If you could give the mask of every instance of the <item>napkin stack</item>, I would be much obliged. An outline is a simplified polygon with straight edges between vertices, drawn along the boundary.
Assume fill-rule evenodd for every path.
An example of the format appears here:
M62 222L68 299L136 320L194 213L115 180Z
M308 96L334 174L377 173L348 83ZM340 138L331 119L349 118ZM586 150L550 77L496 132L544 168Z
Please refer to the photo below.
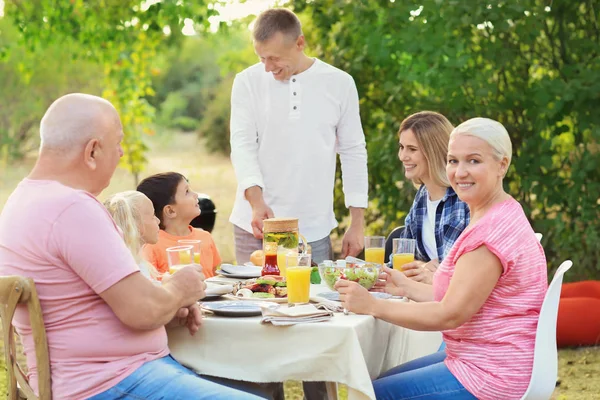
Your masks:
M311 304L295 306L292 307L282 306L275 308L270 308L262 307L262 323L271 323L277 326L287 326L302 323L312 323L326 321L330 320L333 316L333 312L325 309L320 309Z

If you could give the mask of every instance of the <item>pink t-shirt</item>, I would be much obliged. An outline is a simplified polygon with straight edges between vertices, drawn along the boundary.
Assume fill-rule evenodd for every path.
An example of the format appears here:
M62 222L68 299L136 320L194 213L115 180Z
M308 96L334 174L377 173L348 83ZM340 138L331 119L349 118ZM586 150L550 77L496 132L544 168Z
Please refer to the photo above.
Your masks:
M481 309L467 322L457 328L443 332L447 355L445 363L449 369L468 391L480 399L520 399L527 388L531 377L536 330L540 311L547 289L547 267L544 252L519 203L512 198L492 207L476 224L462 233L434 275L433 286L435 301L441 301L447 291L457 261L461 256L485 245L501 262L503 271L495 287Z
M99 201L87 192L70 188L53 181L40 181L25 179L18 186L6 203L0 218L0 275L22 275L34 279L41 303L49 348L53 399L83 399L102 392L114 386L146 362L169 354L165 327L149 331L134 330L124 325L98 294L139 269L110 215ZM14 324L23 341L32 386L37 389L37 374L33 339L25 305L21 305L15 315Z

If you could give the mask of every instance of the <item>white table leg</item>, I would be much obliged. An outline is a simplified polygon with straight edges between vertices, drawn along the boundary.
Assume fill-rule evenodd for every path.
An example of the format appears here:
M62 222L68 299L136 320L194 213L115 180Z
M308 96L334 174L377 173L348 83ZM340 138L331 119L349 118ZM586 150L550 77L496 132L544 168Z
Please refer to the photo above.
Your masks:
M338 400L338 391L337 382L326 382L326 386L327 394L329 400Z

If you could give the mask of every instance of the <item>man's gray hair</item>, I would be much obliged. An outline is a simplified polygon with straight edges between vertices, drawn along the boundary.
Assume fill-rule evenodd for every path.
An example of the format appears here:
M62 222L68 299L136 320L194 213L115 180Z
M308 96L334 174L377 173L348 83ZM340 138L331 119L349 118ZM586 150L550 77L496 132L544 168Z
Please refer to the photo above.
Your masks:
M109 111L117 112L109 101L96 96L78 93L72 93L61 97L52 103L41 120L40 127L40 136L41 142L40 149L48 149L65 151L86 143L93 138L101 136L105 125L103 120Z
M274 8L265 11L260 14L255 21L253 31L253 37L256 42L264 42L271 39L278 31L294 40L303 34L301 24L299 19L292 11L282 8Z

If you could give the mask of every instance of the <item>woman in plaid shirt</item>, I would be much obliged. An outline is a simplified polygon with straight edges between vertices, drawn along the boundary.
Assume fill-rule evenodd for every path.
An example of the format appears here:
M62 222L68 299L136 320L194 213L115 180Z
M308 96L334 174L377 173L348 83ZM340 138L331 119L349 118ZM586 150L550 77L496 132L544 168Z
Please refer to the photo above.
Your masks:
M431 284L433 274L454 243L468 224L470 219L470 213L467 204L460 200L450 185L446 173L446 160L450 133L454 128L447 118L437 112L423 111L411 115L402 122L399 131L399 151L398 156L404 167L406 177L419 187L412 206L405 220L405 229L400 237L416 239L416 261L403 266L406 275L417 281Z

